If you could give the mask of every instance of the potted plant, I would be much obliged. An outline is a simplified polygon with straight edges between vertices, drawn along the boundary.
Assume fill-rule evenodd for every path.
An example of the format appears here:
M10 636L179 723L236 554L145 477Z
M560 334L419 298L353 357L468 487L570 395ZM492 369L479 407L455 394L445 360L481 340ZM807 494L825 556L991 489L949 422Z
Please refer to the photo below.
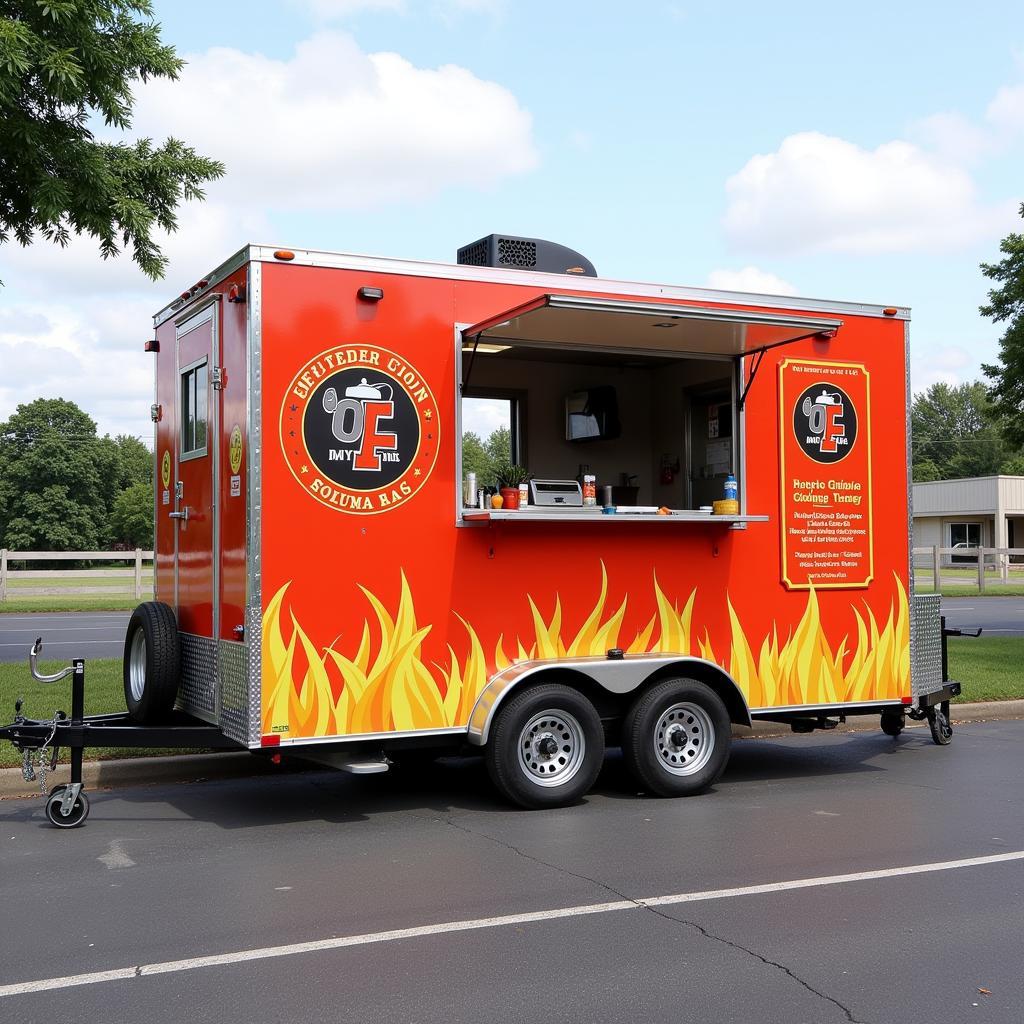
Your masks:
M519 509L519 483L527 478L527 470L521 466L509 463L503 463L496 468L495 473L497 484L502 501L502 509Z

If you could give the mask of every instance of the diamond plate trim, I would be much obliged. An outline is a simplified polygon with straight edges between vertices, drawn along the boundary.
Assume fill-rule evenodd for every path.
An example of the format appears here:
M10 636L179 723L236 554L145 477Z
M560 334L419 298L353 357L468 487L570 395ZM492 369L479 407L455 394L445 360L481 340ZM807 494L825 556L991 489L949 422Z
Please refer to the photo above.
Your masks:
M217 642L210 638L181 632L179 636L181 648L181 681L177 703L184 710L205 720L213 720L216 713L216 695L218 673Z
M219 675L221 686L220 727L225 736L248 745L250 715L248 677L249 656L247 644L221 640L218 647Z
M914 594L912 598L911 635L911 671L912 693L915 697L940 690L943 684L942 669L941 594Z
M249 713L247 742L252 746L260 746L262 730L261 653L262 655L262 615L259 608L250 606L247 610L248 621L246 627L246 635L252 638L248 652L248 707Z

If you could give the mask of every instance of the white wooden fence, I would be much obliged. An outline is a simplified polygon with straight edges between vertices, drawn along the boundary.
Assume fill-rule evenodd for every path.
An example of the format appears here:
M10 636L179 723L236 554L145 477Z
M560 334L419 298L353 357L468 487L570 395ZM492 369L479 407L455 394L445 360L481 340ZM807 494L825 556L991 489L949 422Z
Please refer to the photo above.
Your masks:
M962 578L951 578L950 569L967 568L972 561L976 568L978 592L984 592L987 582L997 586L1010 582L1011 575L1024 580L1020 575L1020 565L1014 565L1011 571L1011 557L1024 557L1024 548L961 548L929 546L913 548L914 564L917 571L929 563L919 561L918 556L928 556L936 592L940 588L943 569L947 572L946 583L961 583L969 585L972 581ZM987 577L985 569L992 569L998 574L994 577ZM952 563L953 555L958 559Z
M144 596L143 573L143 562L153 563L153 551L142 550L111 552L82 551L74 552L30 552L1 549L0 554L0 601L13 597L30 597L48 595L120 595L133 593L138 600ZM134 561L134 568L72 569L68 570L11 569L10 563L24 561ZM55 588L44 585L14 588L9 585L15 580L77 580L84 580L81 586ZM124 586L89 586L87 581L98 579L125 579Z

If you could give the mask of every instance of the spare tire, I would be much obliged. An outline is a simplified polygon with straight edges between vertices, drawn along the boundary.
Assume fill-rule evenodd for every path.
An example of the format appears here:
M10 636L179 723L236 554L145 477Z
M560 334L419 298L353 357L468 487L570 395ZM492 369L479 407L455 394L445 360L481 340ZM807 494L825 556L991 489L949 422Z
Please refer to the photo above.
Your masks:
M126 636L123 661L123 679L126 704L131 720L139 724L155 724L167 718L174 706L180 678L180 642L175 614L168 605L158 602L147 602L137 606L131 617Z

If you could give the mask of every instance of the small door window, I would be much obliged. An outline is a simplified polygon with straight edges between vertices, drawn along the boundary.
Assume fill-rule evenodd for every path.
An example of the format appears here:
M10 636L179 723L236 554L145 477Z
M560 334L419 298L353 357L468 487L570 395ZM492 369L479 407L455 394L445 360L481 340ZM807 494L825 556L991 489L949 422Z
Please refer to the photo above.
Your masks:
M190 366L181 372L181 425L180 452L183 459L207 455L208 406L207 365L205 359L201 363Z

